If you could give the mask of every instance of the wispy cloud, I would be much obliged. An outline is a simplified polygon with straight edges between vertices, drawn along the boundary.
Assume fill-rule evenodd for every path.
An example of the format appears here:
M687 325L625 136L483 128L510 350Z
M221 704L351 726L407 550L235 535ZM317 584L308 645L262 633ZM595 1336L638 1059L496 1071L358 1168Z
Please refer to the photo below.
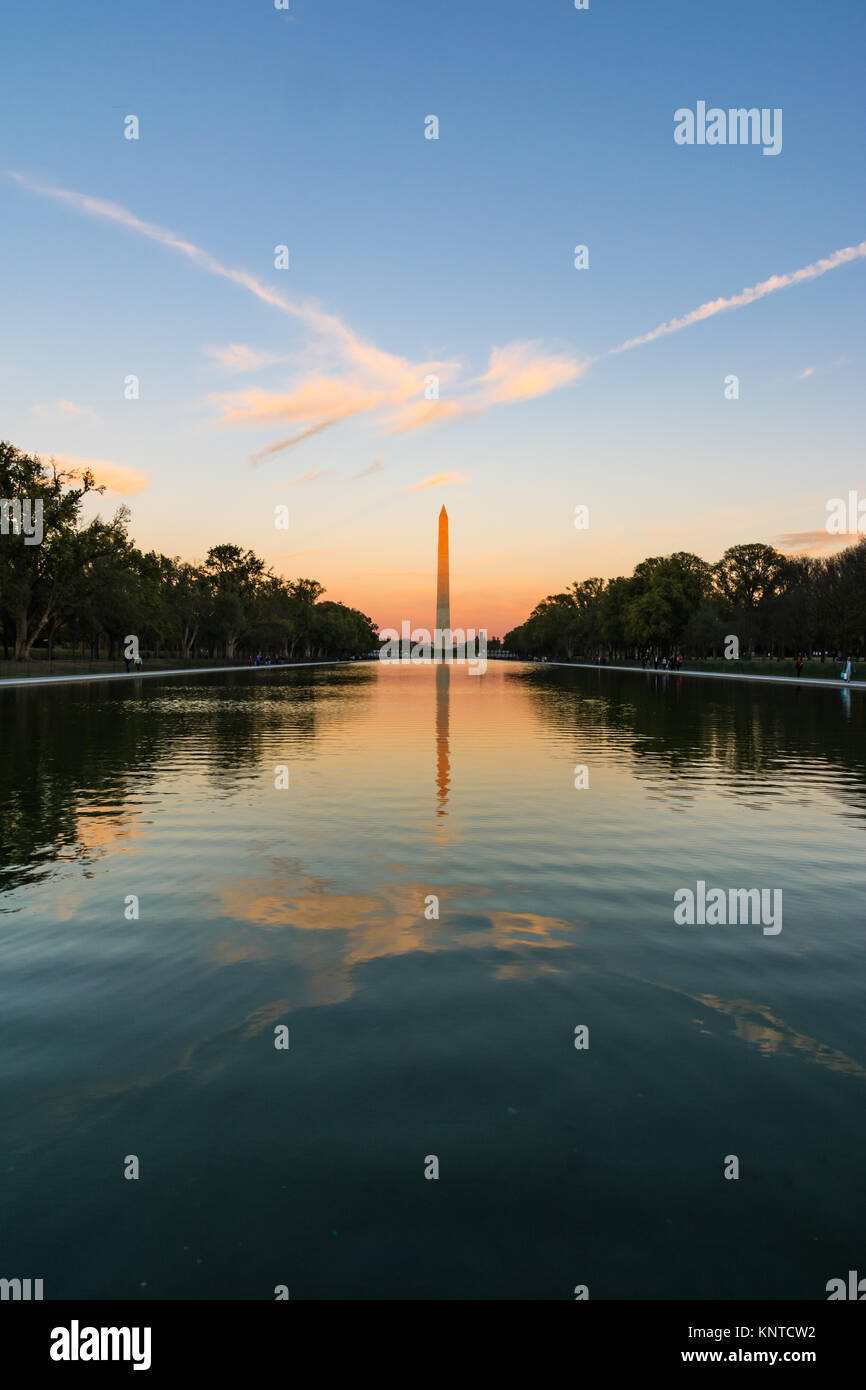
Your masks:
M830 533L825 528L807 531L781 534L772 538L772 542L778 549L804 555L817 554L823 551L850 546L863 538L860 532Z
M388 434L402 434L415 429L442 423L450 419L474 413L468 403L450 399L439 398L432 400L423 399L406 405L398 412L390 417L388 423Z
M388 433L399 433L486 411L496 406L546 395L584 376L593 363L673 334L724 312L746 306L780 290L810 281L866 256L866 241L846 247L799 269L772 276L731 296L713 299L591 359L579 361L567 354L552 354L538 342L514 342L492 349L486 373L468 382L461 380L463 368L459 361L412 362L362 339L341 319L310 302L296 302L251 273L226 266L207 251L159 225L145 221L120 205L71 190L40 184L21 173L10 171L10 177L31 192L58 200L81 213L115 223L175 251L203 271L244 288L262 302L294 318L319 340L311 350L324 360L328 371L295 383L282 392L257 392L210 399L222 407L221 424L259 427L276 419L289 420L300 428L258 451L253 462L272 457L346 419L371 414ZM212 353L234 370L249 370L266 363L256 360L255 350L236 344ZM435 399L427 399L432 376L449 389Z
M60 467L77 475L89 470L93 473L97 484L104 485L109 494L127 496L142 492L148 485L148 478L136 469L109 461L85 458L63 454L50 455Z
M377 458L369 466L358 473L350 476L349 480L358 480L375 474L382 471L384 466L381 458Z
M405 406L389 420L389 433L398 433L455 418L483 413L495 406L512 403L544 395L582 377L589 369L589 362L579 362L571 356L549 352L539 340L531 341L516 341L491 350L487 372L470 382L464 394L455 399L447 398L415 401Z
M68 416L86 419L99 423L99 416L91 409L62 398L58 398L54 401L46 404L36 405L31 408L33 412L43 417L50 416L58 411Z
M9 176L28 191L64 202L79 212L116 223L180 253L201 269L242 286L265 303L302 317L304 311L251 273L227 267L201 248L156 224L145 221L118 204L71 190L39 184L18 171L7 171Z
M269 444L251 456L251 462L255 465L286 450L358 413L357 409L348 405L318 419L315 424L307 426L294 434Z
M603 355L607 357L653 341L691 326L723 312L748 305L780 290L815 279L838 267L866 257L866 240L856 245L835 251L831 255L795 271L773 276L728 298L719 298L707 302L683 316L661 324L649 333L628 340Z
M810 365L797 373L797 379L802 380L810 378L817 374L823 375L841 366L846 365L851 361L850 357L843 355L843 356L825 365Z
M9 175L28 191L63 202L83 214L112 222L181 254L199 269L241 286L265 304L295 318L327 346L333 368L331 376L306 379L282 392L257 392L210 399L224 408L220 423L258 426L276 418L295 421L303 428L257 452L254 462L273 456L354 415L386 412L380 423L391 432L400 433L507 402L544 394L581 374L581 366L539 352L537 344L511 344L493 350L487 374L467 388L460 385L461 364L457 361L410 361L362 339L338 317L309 302L295 302L251 273L227 266L202 248L155 223L147 222L119 204L71 190L38 183L17 171ZM233 343L226 349L211 349L211 355L231 370L246 370L258 365L255 350ZM426 399L433 377L438 389L451 383L464 399Z
M418 492L438 487L469 483L472 479L458 470L448 472L441 472L430 476L403 490L409 492Z
M383 400L383 393L372 391L356 383L333 377L309 378L294 390L279 392L253 388L240 392L210 396L209 400L222 408L222 422L228 424L263 424L278 420L304 422L313 419L345 418L371 409Z
M313 465L307 473L292 480L284 485L291 487L308 483L318 479L325 475L328 470L319 470L317 465Z
M246 345L232 343L224 347L206 346L204 352L226 370L235 373L251 371L267 366L285 362L289 359L284 355L265 350L255 349Z
M544 395L583 376L589 367L589 362L579 363L567 355L558 355L545 351L542 342L536 341L514 342L502 348L494 348L491 353L488 370L477 382L484 405L520 401Z

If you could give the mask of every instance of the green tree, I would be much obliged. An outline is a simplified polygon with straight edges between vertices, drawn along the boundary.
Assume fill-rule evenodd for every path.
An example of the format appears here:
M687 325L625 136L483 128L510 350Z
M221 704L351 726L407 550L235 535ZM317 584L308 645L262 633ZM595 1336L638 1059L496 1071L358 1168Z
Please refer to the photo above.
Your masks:
M215 633L224 646L226 659L233 660L239 642L249 624L253 604L265 571L265 563L251 551L228 542L209 549L202 571L208 583L211 600L211 620Z
M26 454L5 441L0 444L0 497L8 502L29 500L34 512L40 503L43 536L39 544L27 545L24 536L10 526L6 535L0 536L0 602L14 632L14 659L28 661L34 644L45 632L52 630L75 578L76 542L82 500L88 492L100 492L92 472L58 469L52 460L46 465L39 456Z

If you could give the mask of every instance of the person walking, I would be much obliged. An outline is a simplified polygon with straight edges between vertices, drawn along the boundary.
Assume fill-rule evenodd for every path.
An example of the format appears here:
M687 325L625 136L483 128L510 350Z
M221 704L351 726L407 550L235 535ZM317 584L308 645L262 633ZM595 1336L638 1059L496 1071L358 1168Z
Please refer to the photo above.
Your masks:
M801 677L803 666L802 654L798 653L796 663L796 673L797 679Z
M845 670L845 679L850 682L852 677L853 667L852 658L849 653L846 663Z

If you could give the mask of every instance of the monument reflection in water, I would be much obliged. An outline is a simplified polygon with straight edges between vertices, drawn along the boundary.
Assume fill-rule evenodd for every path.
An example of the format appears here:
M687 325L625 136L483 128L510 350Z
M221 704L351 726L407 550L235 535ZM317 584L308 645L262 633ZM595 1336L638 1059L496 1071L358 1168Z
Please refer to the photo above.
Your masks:
M436 763L437 815L441 817L446 815L450 782L450 750L449 746L450 696L451 667L445 663L439 663L435 668L436 712Z

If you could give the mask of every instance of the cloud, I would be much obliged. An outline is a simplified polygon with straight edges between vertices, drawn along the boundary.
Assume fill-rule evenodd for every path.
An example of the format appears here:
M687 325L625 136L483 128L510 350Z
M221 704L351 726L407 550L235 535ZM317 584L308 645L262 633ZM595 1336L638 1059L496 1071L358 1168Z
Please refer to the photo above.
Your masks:
M342 375L312 376L281 392L254 389L244 392L209 396L209 401L222 407L219 425L241 425L259 427L278 419L294 422L303 427L296 432L267 446L252 456L253 463L273 456L339 423L357 416L379 413L399 404L399 416L392 416L391 432L414 428L421 423L428 423L427 414L442 402L420 402L421 415L416 417L405 403L408 396L421 393L428 367L438 367L441 372L445 363L421 364L411 371L378 362L366 371L349 372ZM446 404L445 411L456 411L458 407Z
M450 472L441 472L431 476L405 489L408 492L416 492L430 489L435 487L471 483L471 478L463 474L458 469Z
M389 433L402 433L412 429L444 422L449 419L482 413L498 405L508 404L545 395L583 376L589 368L589 362L579 362L571 357L546 351L542 343L536 341L517 341L492 349L486 373L472 381L466 394L458 399L443 398L415 401L405 406L389 421Z
M817 278L838 267L866 257L866 240L856 245L835 251L829 256L795 271L773 276L728 298L719 298L707 302L683 316L661 324L651 332L629 340L602 355L607 357L656 340L726 311L750 304L780 290Z
M229 344L224 347L205 346L204 352L220 364L226 370L237 373L256 370L262 367L288 361L287 357L270 351L255 349L242 344Z
M320 419L343 418L372 409L384 399L383 392L374 392L356 383L330 377L308 378L294 390L279 392L253 388L245 391L221 395L213 394L207 399L223 408L222 423L256 425L271 423L275 420L302 422Z
M452 400L441 399L429 400L424 399L405 406L395 415L390 416L388 433L397 434L443 422L448 419L473 413L468 405Z
M19 172L7 171L9 177L28 190L39 195L54 198L88 215L101 218L123 226L182 254L201 269L243 286L263 302L300 316L302 310L250 273L226 267L204 250L156 224L144 221L120 205L71 190L38 184Z
M841 366L847 365L851 361L850 357L844 355L825 365L810 365L797 374L797 379L803 380L811 377L817 373L823 375Z
M484 404L503 403L529 399L546 394L584 375L589 367L589 362L579 363L572 358L545 352L539 341L514 342L492 350L487 374L478 379Z
M10 177L28 191L60 201L81 213L112 222L179 253L202 271L239 285L267 305L295 318L323 343L332 368L327 387L321 377L303 381L286 392L233 402L227 398L211 398L223 405L222 423L260 425L270 416L295 420L304 428L256 453L253 461L272 456L352 416L385 410L392 413L384 422L396 434L513 400L540 395L579 375L583 368L538 352L537 345L513 344L493 351L488 372L464 400L427 400L424 394L435 376L439 386L453 382L459 391L460 362L431 360L415 363L364 340L339 318L308 302L296 302L248 272L228 267L202 248L155 223L146 222L119 204L66 189L40 184L18 172L10 171ZM225 349L210 349L210 354L231 370L254 369L256 350L232 343ZM336 407L327 397L339 398ZM536 357L526 356L531 346Z
M346 417L339 416L319 422L319 423L284 439L276 441L250 456L251 463L255 465L321 432Z
M832 533L823 528L815 530L782 534L773 538L772 543L782 550L800 554L813 554L824 550L849 546L863 538L859 532Z
M417 373L420 368L445 370L456 365L447 363L413 364L362 340L336 315L326 313L313 303L293 301L249 272L225 266L210 253L157 224L145 221L120 205L71 190L39 184L19 172L7 171L9 176L28 191L63 202L81 213L113 222L181 254L203 271L241 286L262 302L303 322L319 335L333 340L346 360L388 383L395 389L418 389Z
M318 470L317 465L313 465L307 473L289 482L286 486L296 486L310 482L322 477L328 470Z
M302 426L298 431L258 451L252 461L271 457L355 415L375 414L390 433L401 433L488 410L494 406L537 398L583 377L593 363L652 342L724 312L748 305L780 290L809 281L866 256L866 241L844 248L797 270L775 275L732 296L717 298L584 362L546 351L538 341L516 342L492 349L487 372L469 383L460 383L460 362L412 362L362 339L341 319L310 302L296 302L249 272L228 267L202 248L112 202L67 189L39 184L20 172L8 171L11 178L28 191L60 201L81 213L115 223L177 252L201 270L241 286L263 303L296 319L319 341L306 349L326 359L331 372L302 381L268 399L263 391L256 400L237 403L216 398L223 407L222 423L260 426L269 418L288 418ZM221 351L231 369L251 370L256 350L233 344ZM430 401L426 397L432 375L452 388L450 396Z
M210 396L209 401L222 406L221 424L262 426L278 420L297 423L302 426L296 433L271 443L251 456L254 465L284 451L338 423L372 409L384 399L384 393L373 391L361 384L330 377L308 378L292 392L271 392L256 388L242 392Z
M60 467L77 475L89 469L94 475L97 485L104 485L110 495L129 496L140 492L147 488L148 480L146 476L133 468L109 461L77 457L58 453L50 456Z
M381 458L376 458L367 468L354 475L350 475L349 480L356 480L370 476L383 470L383 463Z
M74 402L60 398L48 404L32 406L32 411L41 416L49 416L58 411L73 417L88 418L95 422L99 422L99 416L89 408L81 406Z

